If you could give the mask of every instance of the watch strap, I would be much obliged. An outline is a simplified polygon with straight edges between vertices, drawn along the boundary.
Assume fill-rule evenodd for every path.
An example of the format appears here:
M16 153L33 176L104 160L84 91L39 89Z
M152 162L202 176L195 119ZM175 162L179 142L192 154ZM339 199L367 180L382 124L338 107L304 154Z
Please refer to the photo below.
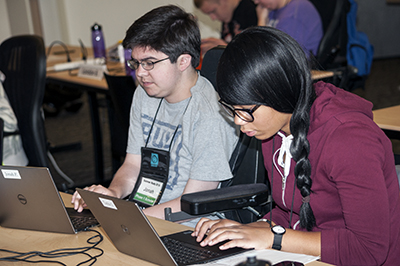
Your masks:
M281 250L281 246L283 234L278 234L274 233L274 238L273 242L272 249Z

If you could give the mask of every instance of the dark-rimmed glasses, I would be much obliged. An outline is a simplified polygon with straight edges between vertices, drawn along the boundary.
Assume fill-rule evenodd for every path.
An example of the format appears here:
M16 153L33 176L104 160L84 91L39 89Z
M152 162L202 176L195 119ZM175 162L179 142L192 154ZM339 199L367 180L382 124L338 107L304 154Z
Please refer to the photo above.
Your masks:
M260 106L261 105L256 105L252 108L251 109L241 108L234 108L230 105L227 104L221 100L219 100L219 102L227 112L229 114L233 117L236 115L237 116L241 119L246 122L252 122L254 121L254 117L253 114Z
M153 69L155 64L163 61L169 59L169 57L163 59L155 61L154 62L149 59L145 60L141 62L137 61L139 60L133 59L127 60L127 64L131 69L136 70L140 67L138 66L141 65L145 70L149 71Z

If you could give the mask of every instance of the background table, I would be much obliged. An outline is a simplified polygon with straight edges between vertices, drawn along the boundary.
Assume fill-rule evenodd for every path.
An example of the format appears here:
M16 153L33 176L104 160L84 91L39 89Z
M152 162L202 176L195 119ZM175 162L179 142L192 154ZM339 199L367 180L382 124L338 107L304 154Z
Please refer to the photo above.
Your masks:
M391 107L379 109L373 111L373 118L376 124L381 128L382 128L389 138L393 139L397 139L400 140L400 105L396 105Z
M69 71L48 71L46 77L46 83L56 84L62 87L71 88L87 93L89 105L93 140L93 155L95 167L95 177L97 183L101 183L105 180L104 171L103 146L102 144L103 140L99 115L99 103L98 98L99 94L108 95L108 87L104 78L99 80L77 76L78 71L77 69ZM66 54L62 47L58 46L54 46L50 54L47 59L47 67L52 66L58 63L62 63L66 62ZM107 67L112 74L119 75L125 74L124 64L112 61L107 63ZM72 46L68 47L69 55L72 61L81 60L81 49L78 47ZM92 58L92 50L88 48L88 56Z
M320 79L329 78L334 76L334 72L332 71L315 70L311 70L312 79L315 81Z
M76 89L87 93L90 111L91 123L93 139L93 152L95 167L95 174L96 180L99 184L104 181L103 152L102 141L103 141L100 123L99 112L98 94L108 94L107 85L104 80L98 80L83 78L76 76L71 76L68 71L63 71L59 72L48 72L46 80L47 83L55 84L64 87L68 87Z

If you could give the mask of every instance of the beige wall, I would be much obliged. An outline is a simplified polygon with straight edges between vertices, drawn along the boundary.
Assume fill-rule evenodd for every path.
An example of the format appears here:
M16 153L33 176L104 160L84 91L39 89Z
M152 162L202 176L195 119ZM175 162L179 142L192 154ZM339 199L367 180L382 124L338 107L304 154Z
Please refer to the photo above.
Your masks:
M11 31L10 27L9 20L6 3L6 0L0 0L0 43L11 35Z
M37 1L39 5L39 10L42 20L43 35L46 46L55 40L60 40L77 46L79 37L87 46L91 46L90 35L90 27L95 22L100 23L103 27L107 47L112 45L123 38L126 30L138 17L155 7L167 4L176 4L182 6L186 11L194 13L198 17L202 37L219 37L220 23L211 21L208 17L195 8L191 0L72 0L0 0L0 42L13 35L32 33L33 26L29 23L30 15L29 1ZM400 24L400 5L390 4L383 0L356 0L359 6L358 13L358 29L366 33L375 48L375 57L385 57L400 56L400 35L397 28ZM9 13L10 6L14 10Z
M43 36L46 46L55 40L60 40L68 44L78 45L78 39L81 39L87 47L91 45L90 34L90 28L96 22L102 25L106 43L107 46L111 46L124 37L126 29L138 18L148 11L158 6L169 4L175 4L180 6L199 17L199 23L201 31L203 37L219 36L220 23L211 21L210 19L195 8L191 0L83 0L38 0L40 14L43 31ZM17 34L32 34L32 25L24 23L20 23L21 19L17 20L10 20L7 10L7 5L12 6L14 11L13 17L24 17L25 21L30 19L29 1L33 0L0 0L0 41ZM15 31L16 28L21 28L22 30ZM20 16L14 13L20 12Z
M91 46L90 31L91 26L96 22L102 25L106 46L110 46L123 38L128 27L138 18L148 11L158 6L169 4L175 4L180 6L189 12L194 12L201 16L200 12L194 8L191 0L178 0L174 1L168 0L87 0L64 0L60 1L40 0L41 13L42 17L42 25L44 29L44 35L45 43L48 44L52 41L58 39L70 44L78 45L78 39L82 39L85 45ZM202 36L218 36L218 31L221 24L211 22L209 18L205 16L201 19L206 21L209 25L201 23ZM216 32L213 28L217 29Z
M0 40L3 40L7 38L12 35L27 34L32 34L34 29L32 21L31 11L30 7L29 0L0 0L0 21L1 25L0 36Z
M359 30L367 34L371 43L374 47L374 58L400 57L400 29L399 31L400 23L400 5L396 4L389 4L383 0L357 0L358 6L357 26Z

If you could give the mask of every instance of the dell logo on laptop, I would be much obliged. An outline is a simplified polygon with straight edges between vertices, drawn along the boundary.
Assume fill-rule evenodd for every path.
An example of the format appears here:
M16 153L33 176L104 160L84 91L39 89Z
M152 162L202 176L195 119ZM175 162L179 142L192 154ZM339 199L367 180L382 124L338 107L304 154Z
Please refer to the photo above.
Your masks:
M128 227L124 226L126 225L121 225L122 231L128 235L130 235L130 231L129 231Z
M27 204L27 199L21 194L20 193L17 197L20 202L24 205Z

